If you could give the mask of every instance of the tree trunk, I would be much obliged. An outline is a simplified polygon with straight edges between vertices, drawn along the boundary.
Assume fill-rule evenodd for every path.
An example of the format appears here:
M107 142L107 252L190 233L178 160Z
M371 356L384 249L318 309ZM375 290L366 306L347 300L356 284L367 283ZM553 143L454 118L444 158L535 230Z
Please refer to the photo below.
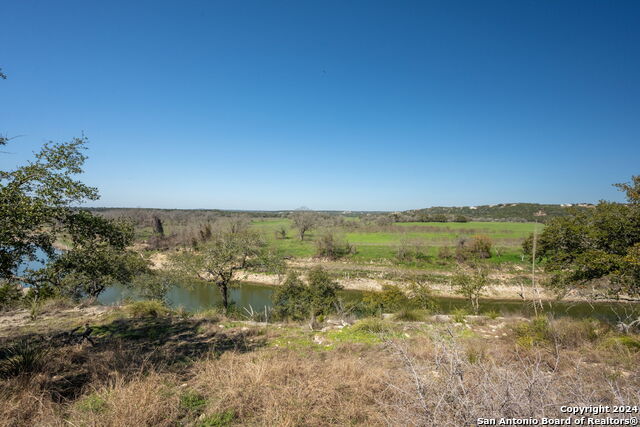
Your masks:
M310 321L309 326L312 331L316 329L317 327L316 319L315 310L312 308L310 312Z
M154 225L153 223L154 228L154 232L160 236L164 236L164 231L162 222L160 218L156 216L154 216L153 219Z
M227 283L219 283L218 286L221 293L223 309L225 315L227 314L229 302L228 301L228 288Z

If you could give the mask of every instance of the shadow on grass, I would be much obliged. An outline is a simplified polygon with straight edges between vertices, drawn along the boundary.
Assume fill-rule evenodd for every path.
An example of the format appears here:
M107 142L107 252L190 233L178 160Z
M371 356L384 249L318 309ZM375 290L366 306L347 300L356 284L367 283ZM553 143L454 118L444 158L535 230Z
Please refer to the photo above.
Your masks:
M102 325L92 326L91 336L94 346L89 341L75 339L71 331L58 331L46 334L28 334L0 340L0 365L10 357L17 357L9 350L17 342L36 343L47 350L45 358L38 366L24 366L23 372L4 373L4 377L10 376L21 377L29 381L37 379L56 401L72 400L81 394L86 386L95 381L103 382L113 378L141 374L150 371L167 371L186 376L188 367L195 361L202 358L216 358L226 351L243 352L251 351L265 345L265 340L255 329L237 328L220 328L218 324L202 319L183 319L172 317L156 318L122 318Z

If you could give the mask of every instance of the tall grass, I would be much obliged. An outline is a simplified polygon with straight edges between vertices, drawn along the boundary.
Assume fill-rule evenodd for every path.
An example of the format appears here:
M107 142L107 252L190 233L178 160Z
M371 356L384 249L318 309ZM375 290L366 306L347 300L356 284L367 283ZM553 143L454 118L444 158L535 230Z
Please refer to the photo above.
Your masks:
M46 357L49 352L49 348L44 344L28 339L21 339L5 348L0 350L0 376L5 377L9 377L21 375L30 375L40 371L43 367L46 361Z
M159 317L164 316L170 313L171 311L162 301L154 300L148 300L144 301L138 301L132 302L128 304L123 309L133 317Z

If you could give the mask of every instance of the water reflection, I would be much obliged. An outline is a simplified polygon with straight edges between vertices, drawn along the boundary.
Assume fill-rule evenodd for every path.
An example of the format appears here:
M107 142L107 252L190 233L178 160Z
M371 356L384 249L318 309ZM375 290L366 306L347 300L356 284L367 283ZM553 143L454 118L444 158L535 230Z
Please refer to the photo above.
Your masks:
M553 302L545 304L545 313L557 316L568 316L578 318L592 317L612 321L616 320L616 312L621 313L632 310L640 310L640 305L625 303L597 303ZM202 284L197 284L188 286L174 286L167 295L167 301L173 308L182 307L190 311L196 311L214 307L220 303L221 299L217 286ZM251 306L256 311L261 311L271 306L271 296L275 287L252 283L243 283L235 287L231 288L230 299L238 308ZM530 305L521 301L490 299L483 299L480 304L480 313L494 311L504 315L534 315L533 310ZM117 286L108 289L98 298L99 302L109 305L121 303L123 299L128 298L136 299L136 295L132 291ZM469 307L466 301L460 298L434 297L440 313L449 313L454 310ZM362 292L353 290L340 291L340 297L345 301L359 300L362 296Z

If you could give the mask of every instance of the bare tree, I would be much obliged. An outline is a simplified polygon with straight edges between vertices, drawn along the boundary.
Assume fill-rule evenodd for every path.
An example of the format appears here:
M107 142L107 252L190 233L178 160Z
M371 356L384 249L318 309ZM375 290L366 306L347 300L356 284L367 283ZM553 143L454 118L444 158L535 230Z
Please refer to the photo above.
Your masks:
M164 236L164 229L162 221L158 216L153 216L153 225L154 233L158 234L160 236Z
M242 233L248 229L250 223L250 219L245 215L235 215L230 217L228 221L228 229L229 233L234 234Z
M293 226L298 230L298 236L302 242L306 233L316 227L318 220L318 216L314 212L306 211L297 211L292 214L291 218L293 222Z

